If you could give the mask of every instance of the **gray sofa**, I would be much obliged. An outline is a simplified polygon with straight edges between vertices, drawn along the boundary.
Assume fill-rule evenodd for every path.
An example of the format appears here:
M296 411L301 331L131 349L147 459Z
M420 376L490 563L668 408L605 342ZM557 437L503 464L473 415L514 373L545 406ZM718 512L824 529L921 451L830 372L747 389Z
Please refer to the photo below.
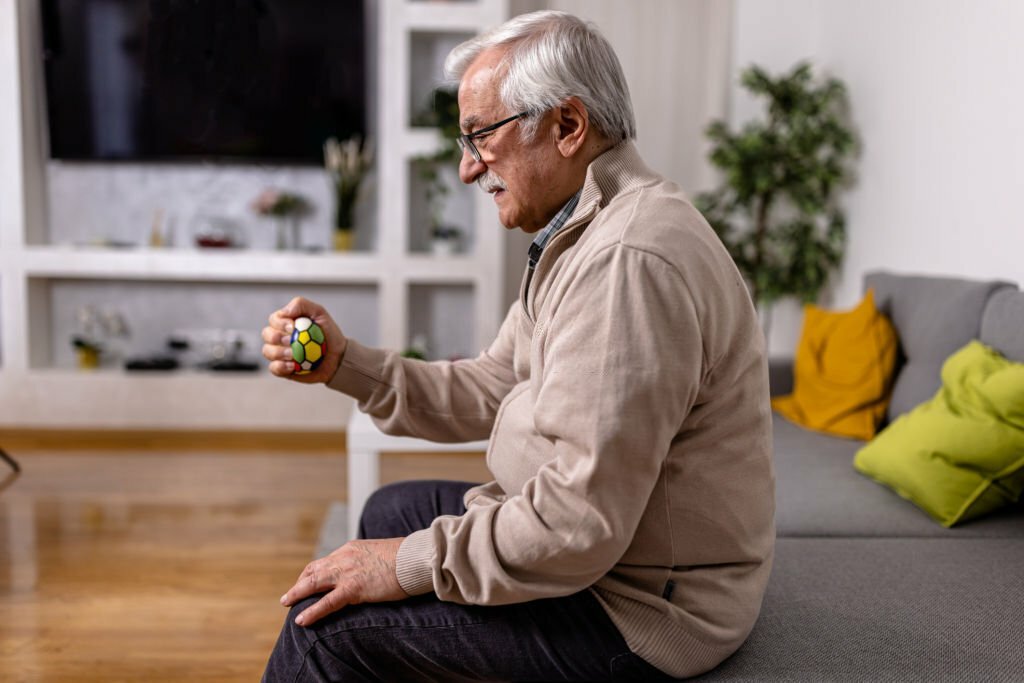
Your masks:
M773 572L757 625L742 648L719 667L696 680L715 681L1024 681L1024 504L947 530L912 504L853 470L852 459L863 442L820 435L798 427L775 415L774 440L777 483L777 544ZM865 278L865 288L874 288L877 306L893 320L902 347L888 417L889 421L933 396L940 386L939 371L946 357L976 337L1014 361L1024 362L1024 292L1007 282L985 282L873 272ZM772 394L789 393L792 385L792 365L772 363Z

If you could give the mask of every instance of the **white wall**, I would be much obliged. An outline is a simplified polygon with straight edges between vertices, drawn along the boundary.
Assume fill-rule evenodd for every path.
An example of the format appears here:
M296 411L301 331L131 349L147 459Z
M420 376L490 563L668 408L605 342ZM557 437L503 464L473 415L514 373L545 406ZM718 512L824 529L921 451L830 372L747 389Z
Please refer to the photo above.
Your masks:
M10 237L17 233L15 227L23 222L22 151L20 112L21 92L18 76L19 65L18 44L18 15L13 4L0 4L0 102L4 102L0 109L0 176L7 179L0 187L0 249L14 246Z
M726 117L729 96L730 36L732 28L732 0L642 0L636 3L617 0L512 0L510 7L513 15L544 9L567 11L595 23L616 51L630 88L638 130L637 148L651 167L678 183L692 196L713 186L714 175L707 157L708 146L702 131L712 119ZM518 292L531 236L513 230L506 239L506 290L511 301Z
M594 22L612 45L618 56L631 92L638 129L637 145L647 163L693 195L712 186L713 179L703 132L710 120L726 116L728 100L729 53L732 3L719 0L644 0L640 2L623 2L619 0L549 0L549 8L567 11Z
M824 304L847 308L859 299L863 272L874 269L980 278L1005 278L1024 284L1024 219L1018 205L1024 188L1024 98L1020 69L1024 61L1024 3L1013 0L867 0L842 3L825 0L735 0L734 72L753 62L776 71L789 68L797 59L809 57L824 71L842 79L848 86L853 118L863 148L855 166L857 182L842 201L847 211L849 240L845 264ZM799 333L799 311L791 304L776 311L771 342L772 353L792 353ZM731 118L740 122L750 115L750 101L736 96Z

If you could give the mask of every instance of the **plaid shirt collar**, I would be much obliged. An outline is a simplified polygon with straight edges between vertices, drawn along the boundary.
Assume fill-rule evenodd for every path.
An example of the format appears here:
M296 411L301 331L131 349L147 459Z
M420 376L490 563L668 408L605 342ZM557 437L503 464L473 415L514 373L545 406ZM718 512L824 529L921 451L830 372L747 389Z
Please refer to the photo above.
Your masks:
M529 269L534 270L543 250L551 239L567 222L578 204L581 194L582 188L566 203L543 229L538 233L529 249Z

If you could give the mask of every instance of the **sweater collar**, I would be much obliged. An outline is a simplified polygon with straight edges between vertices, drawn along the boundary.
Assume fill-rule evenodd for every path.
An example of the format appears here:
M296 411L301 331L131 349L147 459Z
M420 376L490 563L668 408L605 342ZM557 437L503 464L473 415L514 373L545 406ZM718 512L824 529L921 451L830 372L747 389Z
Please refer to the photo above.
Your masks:
M607 151L595 159L588 167L579 202L575 214L584 215L590 212L592 206L603 207L616 195L648 185L655 181L656 177L640 156L633 141L627 139Z

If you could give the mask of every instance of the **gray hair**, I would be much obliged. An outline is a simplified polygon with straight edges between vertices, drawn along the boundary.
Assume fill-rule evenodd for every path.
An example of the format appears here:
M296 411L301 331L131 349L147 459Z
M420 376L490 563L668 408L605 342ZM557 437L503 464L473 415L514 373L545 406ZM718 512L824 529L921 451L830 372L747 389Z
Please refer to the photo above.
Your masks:
M457 81L462 79L472 62L485 50L500 47L508 47L503 66L505 72L499 90L499 97L512 114L527 110L530 115L522 120L520 127L523 139L528 140L536 134L541 114L561 104L572 95L578 97L586 107L592 124L603 135L615 141L636 138L636 128L630 95L621 66L611 46L594 25L565 12L555 11L540 11L518 16L455 47L445 61L445 75Z

